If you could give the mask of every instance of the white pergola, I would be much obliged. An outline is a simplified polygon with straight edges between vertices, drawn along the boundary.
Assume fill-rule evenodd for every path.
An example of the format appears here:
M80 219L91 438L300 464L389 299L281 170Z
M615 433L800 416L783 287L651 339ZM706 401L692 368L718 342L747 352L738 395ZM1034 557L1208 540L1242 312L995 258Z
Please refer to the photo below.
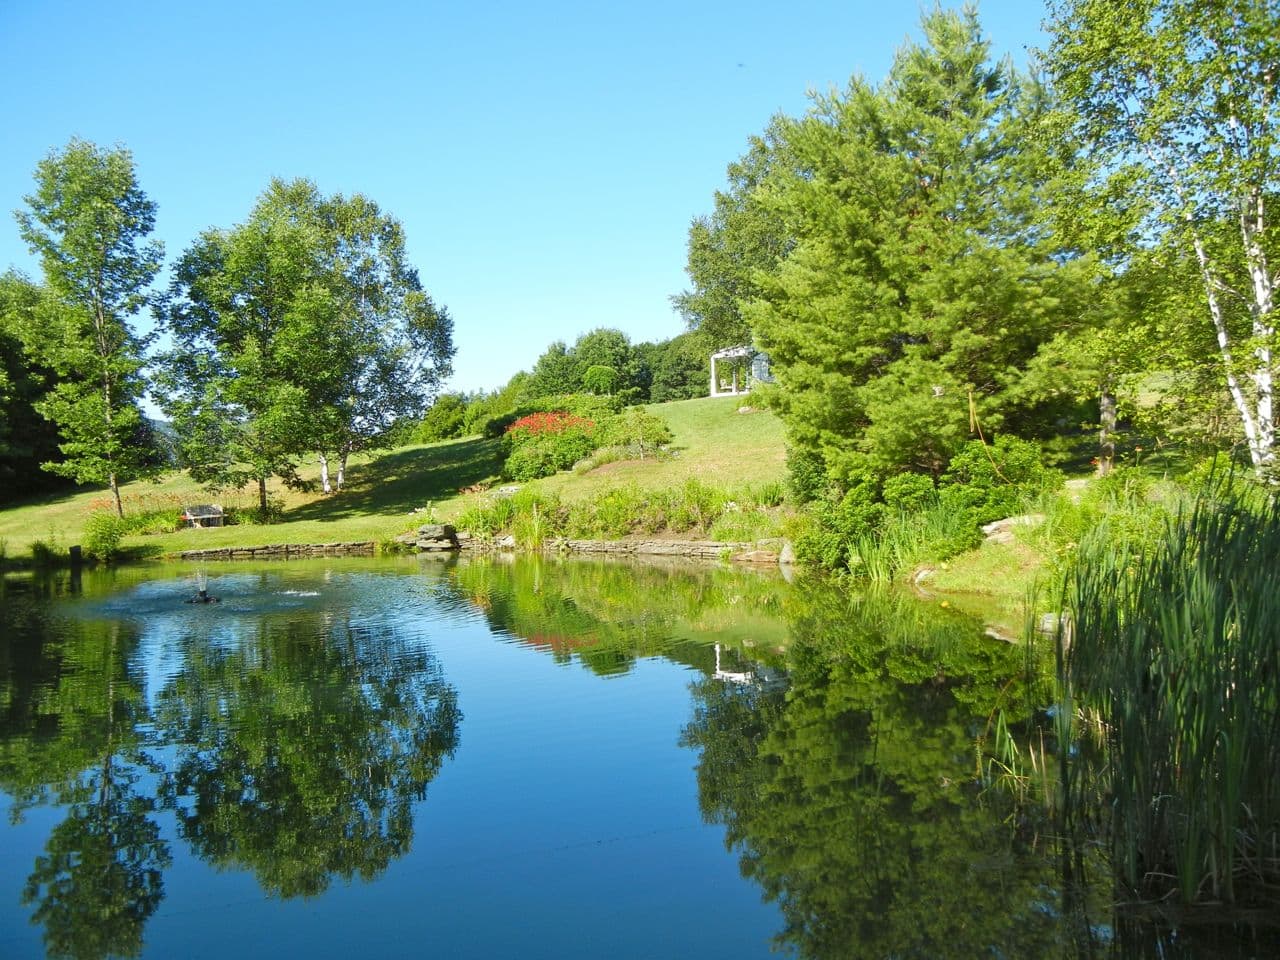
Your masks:
M743 378L743 382L739 384L738 365L733 366L731 389L722 390L717 371L717 361L724 360L739 360L743 359L752 360L757 356L757 351L747 345L719 350L710 356L710 397L741 395L750 391L751 375L749 374Z

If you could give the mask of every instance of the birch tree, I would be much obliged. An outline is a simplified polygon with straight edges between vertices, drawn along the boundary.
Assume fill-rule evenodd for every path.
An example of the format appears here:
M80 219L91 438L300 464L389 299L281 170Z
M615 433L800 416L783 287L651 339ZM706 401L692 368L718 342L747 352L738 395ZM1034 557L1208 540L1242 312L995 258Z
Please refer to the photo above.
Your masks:
M446 311L436 307L405 258L402 225L364 197L324 197L310 180L275 180L259 200L246 222L227 230L207 230L179 260L162 316L176 346L165 358L160 378L168 411L180 436L180 454L195 478L214 486L236 486L256 480L261 510L267 511L267 480L275 475L290 485L301 484L298 463L307 455L318 456L324 490L330 491L329 464L336 457L340 487L349 454L377 444L396 419L421 415L450 366L452 325Z
M1280 66L1280 0L1065 0L1051 6L1049 67L1066 110L1061 127L1082 142L1096 220L1110 221L1121 245L1137 256L1162 245L1179 245L1189 253L1199 278L1200 304L1184 320L1201 328L1235 410L1252 466L1261 475L1273 475L1276 466L1274 393L1276 335L1274 309L1276 239L1266 214L1280 184L1277 175L1280 145L1276 100Z
M64 460L44 464L43 468L83 483L106 483L110 488L118 514L122 512L119 484L151 472L149 452L136 441L144 425L137 401L146 388L142 371L147 340L134 334L128 320L148 302L147 288L159 269L163 247L145 239L153 230L155 207L138 185L130 152L122 148L104 149L75 138L61 151L54 151L36 166L36 191L24 198L29 210L15 212L22 237L40 260L48 292L30 342L42 361L59 375L59 381L41 404L40 413L59 424Z

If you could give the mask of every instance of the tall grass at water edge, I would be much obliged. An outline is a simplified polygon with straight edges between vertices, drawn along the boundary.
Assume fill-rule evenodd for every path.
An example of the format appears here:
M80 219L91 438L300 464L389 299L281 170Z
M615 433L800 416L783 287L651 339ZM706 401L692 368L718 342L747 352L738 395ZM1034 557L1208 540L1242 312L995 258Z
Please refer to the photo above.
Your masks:
M536 550L545 540L557 537L596 538L619 538L631 535L696 534L722 539L752 541L780 533L776 510L782 499L780 484L775 483L729 493L690 477L681 486L665 489L645 489L630 484L601 491L594 497L579 501L563 502L554 494L529 488L507 496L484 494L454 520L456 527L485 537L509 530L521 547Z
M1280 511L1273 497L1207 494L1168 517L1153 542L1133 546L1116 537L1104 522L1085 537L1064 586L1063 609L1068 613L1058 631L1059 742L1071 746L1059 752L1058 799L1065 824L1107 844L1117 878L1139 899L1175 896L1186 903L1274 901L1280 893L1280 593L1273 588L1280 563ZM1099 742L1095 751L1084 740L1090 729Z

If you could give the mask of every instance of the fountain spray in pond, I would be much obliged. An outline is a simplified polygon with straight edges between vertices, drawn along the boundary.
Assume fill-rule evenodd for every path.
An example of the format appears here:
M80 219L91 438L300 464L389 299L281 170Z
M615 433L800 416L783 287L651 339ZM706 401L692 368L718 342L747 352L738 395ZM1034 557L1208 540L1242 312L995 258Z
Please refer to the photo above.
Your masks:
M199 604L218 603L220 598L208 595L208 583L207 572L202 568L197 568L195 575L197 593L186 601L188 603Z

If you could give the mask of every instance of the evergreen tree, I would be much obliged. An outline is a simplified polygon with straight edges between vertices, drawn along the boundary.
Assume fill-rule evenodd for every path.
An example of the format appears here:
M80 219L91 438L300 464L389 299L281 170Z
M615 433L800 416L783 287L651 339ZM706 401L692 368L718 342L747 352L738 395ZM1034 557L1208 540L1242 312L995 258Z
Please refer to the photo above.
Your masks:
M1038 180L1027 136L1029 119L1042 107L1040 90L1005 63L992 63L975 14L937 11L923 18L924 44L910 44L898 53L888 80L878 89L855 77L844 94L818 97L806 117L777 125L795 169L781 171L758 190L795 242L773 273L755 273L762 294L745 310L762 348L769 352L779 387L770 395L800 448L820 454L834 478L846 479L863 471L940 470L978 421L985 429L997 429L1017 398L1010 388L1056 323L1066 279L1035 224Z

